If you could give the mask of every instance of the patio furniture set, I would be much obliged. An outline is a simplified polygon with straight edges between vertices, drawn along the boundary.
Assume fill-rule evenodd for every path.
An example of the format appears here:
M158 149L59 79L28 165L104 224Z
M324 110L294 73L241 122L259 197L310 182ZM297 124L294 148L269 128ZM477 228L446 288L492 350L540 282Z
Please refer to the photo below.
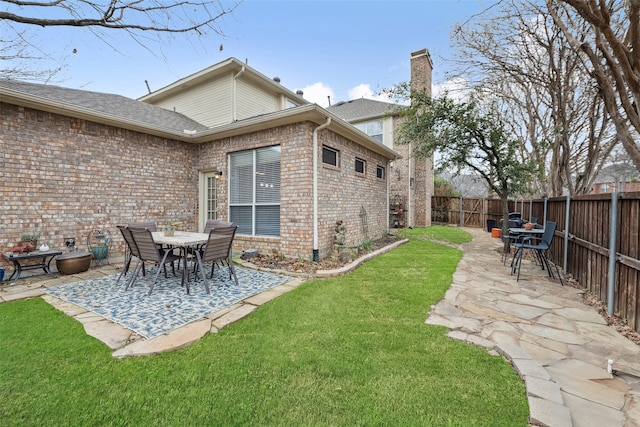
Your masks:
M229 271L229 277L239 284L232 260L232 247L237 228L233 223L219 220L208 220L203 233L180 231L165 232L159 231L155 222L140 222L118 227L126 243L126 254L123 269L117 281L128 275L125 291L133 285L140 275L146 276L145 264L152 263L159 266L148 293L151 294L161 272L167 277L167 263L171 266L173 275L182 268L181 285L185 287L188 294L191 271L189 260L193 265L193 276L202 278L206 291L211 293L204 267L204 263L211 263L210 279L212 279L215 267L226 265ZM77 251L65 253L55 250L24 253L3 253L3 257L14 265L14 270L8 280L13 279L13 285L20 278L23 271L42 268L45 273L56 277L50 266L51 262L56 258L58 271L63 274L74 274L88 269L92 257L90 253ZM134 258L138 260L130 273L130 266Z
M557 227L557 223L552 221L546 221L543 227L537 224L537 218L533 218L527 223L520 220L518 224L510 220L509 225L508 234L501 237L506 244L502 255L504 264L511 251L510 248L511 244L516 249L510 264L511 274L517 274L517 281L519 281L523 255L526 250L530 251L533 255L536 262L540 265L543 270L546 269L549 277L554 278L553 267L554 267L561 284L564 285L563 279L550 251L554 235ZM525 224L533 224L533 226L525 226Z
M170 265L175 276L176 260L178 270L182 264L181 285L186 287L186 292L190 292L189 284L190 276L189 260L195 261L193 269L196 277L199 273L202 278L206 291L210 293L209 284L204 269L204 264L209 261L212 265L210 278L213 278L215 266L226 264L229 270L229 279L233 278L237 285L238 281L232 259L232 247L237 228L233 223L217 220L208 220L203 233L179 231L172 231L168 233L158 231L155 223L134 223L127 226L118 226L127 245L128 252L123 269L117 281L128 274L133 257L137 258L136 264L127 282L125 290L130 289L141 273L145 275L145 263L150 262L159 266L148 292L150 296L161 272L167 277L166 265Z

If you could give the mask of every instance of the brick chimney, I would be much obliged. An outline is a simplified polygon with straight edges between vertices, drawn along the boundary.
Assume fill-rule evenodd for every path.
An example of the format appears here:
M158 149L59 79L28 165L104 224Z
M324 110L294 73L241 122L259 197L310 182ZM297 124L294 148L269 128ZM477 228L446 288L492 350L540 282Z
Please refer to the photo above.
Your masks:
M434 192L434 182L433 157L423 158L415 158L411 152L414 144L410 144L402 154L407 157L409 176L412 177L413 183L408 192L409 202L409 225L416 226L431 226L431 211L432 209L431 198ZM411 53L411 89L417 91L425 91L428 96L432 96L432 77L433 63L427 49L425 48Z
M428 95L432 96L432 78L433 64L428 50L425 48L411 53L411 81L412 89L417 90L426 90Z

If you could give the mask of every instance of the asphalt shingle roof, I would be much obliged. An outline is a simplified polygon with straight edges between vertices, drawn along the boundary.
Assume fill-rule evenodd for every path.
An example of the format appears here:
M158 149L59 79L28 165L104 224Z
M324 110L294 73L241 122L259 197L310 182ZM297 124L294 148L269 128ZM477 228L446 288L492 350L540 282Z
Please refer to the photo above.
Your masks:
M339 102L328 107L327 110L331 112L344 120L349 121L370 118L379 117L390 114L403 107L401 105L392 103L385 102L362 98L353 100Z
M153 128L182 133L184 130L197 131L203 131L209 128L181 114L163 108L148 104L120 95L88 91L41 84L31 83L7 79L0 79L0 88L4 88L42 99L81 108L99 114L105 114L128 121L134 121Z

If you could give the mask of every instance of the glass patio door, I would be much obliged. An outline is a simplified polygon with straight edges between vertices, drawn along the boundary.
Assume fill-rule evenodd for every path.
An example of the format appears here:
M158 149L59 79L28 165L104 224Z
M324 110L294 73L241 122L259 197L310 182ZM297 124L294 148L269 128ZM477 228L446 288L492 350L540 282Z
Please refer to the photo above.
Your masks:
M210 172L203 173L203 179L201 188L200 203L200 230L204 229L205 224L208 219L217 219L217 181L219 177L218 173L215 171Z

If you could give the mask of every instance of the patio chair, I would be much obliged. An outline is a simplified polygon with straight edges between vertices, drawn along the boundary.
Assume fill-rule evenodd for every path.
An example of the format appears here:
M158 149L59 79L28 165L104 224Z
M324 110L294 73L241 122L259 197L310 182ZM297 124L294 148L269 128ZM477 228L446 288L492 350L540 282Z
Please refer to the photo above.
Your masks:
M224 265L226 263L229 270L229 278L234 278L236 285L238 285L238 279L234 267L232 259L232 246L236 231L238 227L236 226L223 227L213 228L209 233L209 237L207 243L202 249L195 252L200 272L208 293L209 288L203 265L204 262L211 262L212 265L210 278L213 278L216 263L219 262Z
M140 222L128 223L128 229L147 229L152 232L158 231L157 223L154 221L144 221ZM172 250L172 247L166 247L161 244L157 244L160 249L165 250ZM143 275L147 274L146 273L143 265ZM180 263L178 263L177 268L179 271L180 267ZM176 268L173 266L172 264L172 268Z
M557 223L552 221L547 221L542 237L538 238L531 236L527 236L520 242L515 243L514 245L517 249L512 262L512 275L517 270L517 280L519 280L522 258L524 250L528 249L534 252L541 264L543 270L546 268L550 277L554 277L549 260L546 254L548 253L551 258L551 261L554 265L562 286L564 285L562 277L557 266L554 261L551 253L549 250L551 247L554 235L557 227Z
M217 219L208 219L205 224L205 227L202 233L209 234L213 228L224 227L230 227L234 225L234 222L225 221ZM200 245L195 250L200 251L202 255L203 248L207 243ZM194 248L189 248L189 254L193 255ZM194 266L194 273L196 269L196 266Z
M521 223L517 220L509 219L508 224L507 232L501 236L501 240L506 243L506 249L503 249L502 258L503 265L506 265L506 260L511 252L511 246L513 243L520 242L523 237L519 234L512 234L508 231L512 228L516 228L520 227Z
M117 227L121 232L127 246L127 255L126 253L123 269L116 283L118 283L122 277L128 273L132 259L134 256L139 259L139 253L132 236L130 229L125 226L119 225ZM146 272L143 264L143 276L145 276Z
M147 229L151 231L151 232L155 232L158 231L157 227L157 223L154 221L145 221L141 222L128 223L128 228L133 229Z
M229 227L234 225L234 223L233 222L225 221L217 219L210 219L206 221L203 233L207 233L208 234L211 230L212 229L216 227Z
M163 250L158 248L149 229L129 229L138 252L139 259L137 263L131 278L127 284L125 290L132 286L145 262L153 262L157 264L158 269L148 293L150 296L162 270L164 270L165 278L167 277L166 264L171 262L172 270L175 277L175 270L173 262L181 258L174 254L172 250Z

